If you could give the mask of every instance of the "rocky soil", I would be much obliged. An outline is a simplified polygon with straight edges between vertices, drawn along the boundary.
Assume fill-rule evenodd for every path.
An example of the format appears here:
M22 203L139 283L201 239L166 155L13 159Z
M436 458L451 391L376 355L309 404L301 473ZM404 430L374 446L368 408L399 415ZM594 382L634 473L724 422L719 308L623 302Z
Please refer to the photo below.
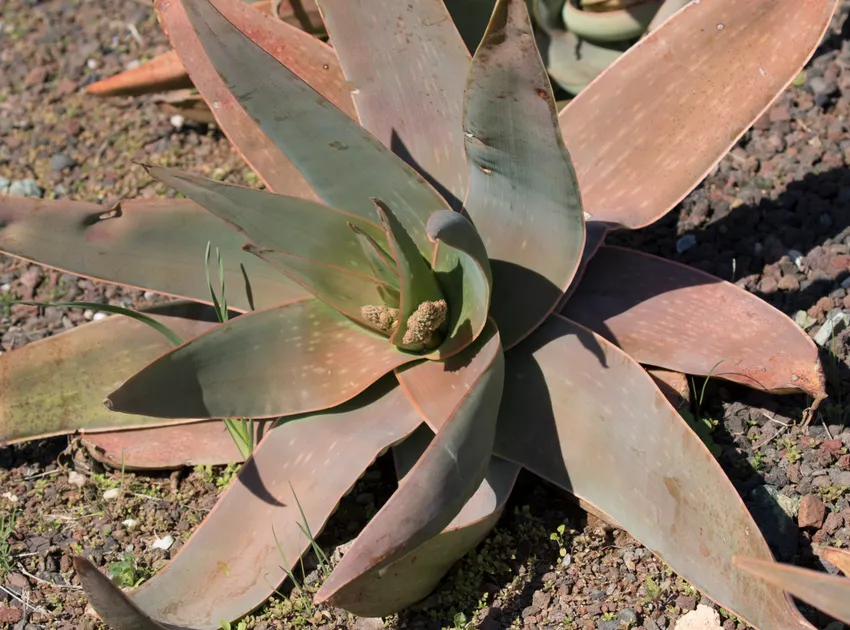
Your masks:
M850 545L850 342L850 37L847 0L817 54L801 76L694 193L664 219L649 229L609 239L698 267L746 288L793 317L820 344L831 396L807 430L797 426L807 401L799 397L770 397L729 384L710 382L696 416L716 423L710 440L721 448L719 458L781 559L833 573L812 551L817 544ZM122 198L165 195L133 161L176 165L214 177L250 184L256 181L217 130L171 120L147 99L98 100L81 93L84 86L168 49L146 0L5 0L0 6L0 192L112 203ZM497 529L452 571L439 591L411 610L385 621L361 619L308 603L319 576L309 564L300 588L285 584L280 595L244 623L246 628L475 628L673 628L682 615L708 602L631 538L582 513L559 492L528 476L523 476ZM102 627L89 614L71 564L73 554L84 553L126 587L147 579L174 555L232 477L233 469L201 469L142 475L105 470L81 451L74 439L56 438L0 450L0 626L19 630ZM11 305L16 299L105 301L135 307L152 304L155 295L125 291L4 257L0 261L0 342L5 352L97 317L92 311ZM319 542L329 552L352 537L392 492L393 472L386 461L378 461L346 499ZM839 630L842 626L806 608L816 627ZM718 622L727 630L747 627L720 609Z

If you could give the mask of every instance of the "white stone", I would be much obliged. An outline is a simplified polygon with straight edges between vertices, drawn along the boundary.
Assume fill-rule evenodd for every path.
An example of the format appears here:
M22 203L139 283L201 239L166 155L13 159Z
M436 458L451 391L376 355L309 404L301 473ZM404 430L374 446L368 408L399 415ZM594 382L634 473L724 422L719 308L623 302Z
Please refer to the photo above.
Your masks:
M171 535L167 535L162 538L157 537L151 547L158 549L167 550L171 548L174 543L174 539Z
M103 498L108 501L116 499L121 495L120 489L116 488L112 488L103 492Z
M720 616L717 611L703 604L699 604L695 610L689 612L677 620L673 630L721 630L722 626L720 620Z
M104 319L108 317L108 314L104 312L100 311L97 312L92 316L93 321L99 321Z
M820 346L824 346L830 342L835 336L850 325L850 315L842 311L834 314L825 321L823 325L813 337L814 341Z
M69 484L76 487L81 488L87 484L87 478L83 475L75 471L70 471L68 479Z

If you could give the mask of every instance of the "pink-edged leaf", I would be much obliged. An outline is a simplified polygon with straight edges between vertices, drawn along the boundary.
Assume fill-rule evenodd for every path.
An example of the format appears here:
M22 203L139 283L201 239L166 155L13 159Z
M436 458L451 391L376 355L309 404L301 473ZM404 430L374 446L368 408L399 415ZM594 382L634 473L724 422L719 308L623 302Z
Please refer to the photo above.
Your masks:
M678 411L686 410L690 407L691 397L691 393L688 378L685 374L678 372L666 370L659 368L647 368L646 370L657 386L671 405Z
M820 550L820 555L826 560L836 566L850 579L850 550L831 547Z
M425 233L425 224L431 213L449 206L420 175L331 102L326 100L296 74L256 44L221 12L243 3L237 0L170 0L172 5L181 4L215 70L243 108L257 124L258 128L292 161L322 200L330 205L374 221L378 216L370 199L379 198L391 206L423 254L430 257L431 248Z
M566 316L590 328L615 343L639 362L695 375L711 375L775 393L803 391L819 400L825 397L824 378L815 344L792 320L757 297L732 284L700 271L677 263L624 248L603 246L590 262L580 285L562 312Z
M162 470L203 465L222 465L234 462L240 462L244 459L230 434L222 421L213 420L201 422L142 429L85 434L80 440L93 458L114 468L129 470ZM274 420L257 420L254 427L255 445L270 430Z
M587 221L585 225L586 231L586 238L578 268L568 288L564 293L559 302L555 312L560 312L565 306L576 290L580 285L588 264L599 249L604 243L607 235L612 226L598 221Z
M192 83L175 51L169 51L142 64L113 76L86 86L85 91L89 94L100 96L134 96L193 87Z
M317 593L315 600L339 605L343 601L350 603L342 593L345 587L368 572L382 570L415 550L437 535L453 521L484 480L490 460L504 376L504 359L497 329L491 322L474 343L444 363L425 362L420 365L424 370L422 378L445 382L447 386L439 396L449 405L440 405L440 411L448 407L446 416L431 415L428 421L441 425L435 437L399 485L397 491L368 524ZM415 367L406 372L406 383L419 381ZM421 411L425 402L411 397L414 406ZM431 364L439 366L439 375L429 368Z
M57 201L0 196L0 251L78 275L207 303L210 299L203 263L203 254L209 241L222 252L229 301L234 309L242 311L269 306L305 296L305 290L241 249L246 239L195 203L186 199L137 200L122 202L111 209L93 203L61 200Z
M757 578L784 591L841 621L850 624L850 579L804 568L762 559L738 556L732 559L735 566Z
M689 193L798 74L820 42L836 6L835 0L713 0L692 2L613 63L560 113L560 126L578 176L584 206L594 219L616 223L633 229L656 221Z
M179 0L156 0L155 5L160 21L191 79L209 105L221 128L248 164L271 190L308 199L318 200L317 195L298 170L272 140L262 133L258 124L239 104L237 99L216 71L188 19L183 2ZM293 26L261 13L240 0L216 1L216 7L227 19L252 38L260 47L282 63L352 118L356 117L347 84L334 51L326 44Z
M463 97L469 66L470 56L442 0L420 0L412 3L393 0L318 0L326 26L347 78L353 85L352 95L362 126L427 178L457 210L466 194L468 174L463 145L462 122ZM393 33L386 37L376 37L375 33Z
M365 330L315 299L306 299L246 314L230 320L159 358L133 376L108 396L107 403L113 410L169 418L266 418L311 412L329 408L351 399L388 372L419 357L398 350L383 337Z
M74 567L95 611L105 623L115 630L168 630L173 627L160 624L152 619L142 611L105 575L98 570L88 559L77 555L74 559Z
M445 359L462 350L478 336L486 324L489 311L492 277L488 255L479 234L468 220L460 213L446 210L432 214L427 224L428 236L435 244L431 265L445 295L449 306L446 340L431 356Z
M732 556L738 554L771 560L770 550L737 492L707 448L663 396L646 372L622 351L588 329L555 315L508 355L505 386L494 451L498 455L519 464L607 513L679 574L713 600L759 628L786 629L807 627L801 616L779 590L752 579L732 565Z
M422 420L389 377L359 397L332 411L289 420L269 432L203 523L165 569L129 595L133 602L147 615L161 623L203 630L219 628L222 620L231 621L246 614L266 600L311 543L300 528L305 526L316 537L341 499L382 450L409 435Z
M103 398L125 379L172 347L161 334L142 322L122 316L113 316L97 322L88 323L63 333L31 343L0 356L0 443L5 444L78 431L87 432L136 427L148 427L169 423L158 418L109 412L103 405ZM153 315L155 319L184 338L191 338L211 328L215 324L188 318Z
M490 257L493 276L491 314L498 324L506 350L530 332L554 309L577 270L584 246L584 222L579 191L572 165L559 132L556 108L549 80L534 41L525 0L499 0L470 70L465 103L465 145L470 164L470 185L465 207L483 239Z
M520 466L493 456L490 462L484 481L458 514L444 530L415 550L386 567L370 570L350 582L333 596L336 604L357 615L371 617L389 614L403 609L423 599L431 593L452 565L474 548L495 527L516 480ZM415 464L435 435L427 426L422 426L393 450L399 479L403 478Z

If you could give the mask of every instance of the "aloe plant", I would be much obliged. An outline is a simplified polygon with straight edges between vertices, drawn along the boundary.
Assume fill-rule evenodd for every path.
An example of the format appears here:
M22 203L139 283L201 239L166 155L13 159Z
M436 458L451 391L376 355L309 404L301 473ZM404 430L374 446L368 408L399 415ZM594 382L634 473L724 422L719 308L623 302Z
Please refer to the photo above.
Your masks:
M95 609L112 628L215 628L258 607L287 574L280 557L296 562L367 465L392 446L400 481L398 489L367 525L316 594L317 599L370 617L394 612L426 596L455 561L477 544L496 523L521 467L548 480L630 533L708 596L761 629L808 627L782 590L733 564L733 555L771 562L771 553L728 478L640 362L668 386L676 372L727 379L775 393L807 393L815 406L826 396L815 345L790 319L736 286L675 263L603 244L608 230L642 227L666 213L688 193L793 79L817 46L835 9L835 0L715 0L689 5L624 55L558 115L523 0L498 0L480 44L474 36L476 13L456 27L441 0L318 0L333 47L234 0L156 0L160 21L220 126L269 190L251 190L152 165L149 173L188 198L123 202L111 210L80 202L0 198L0 251L75 273L209 304L209 285L198 256L208 242L220 249L229 309L243 314L219 324L184 301L149 314L189 342L175 348L141 321L111 317L0 356L0 436L6 443L80 430L97 457L133 469L233 461L240 455L218 418L255 418L259 444L216 507L164 571L126 595L82 557L75 564Z

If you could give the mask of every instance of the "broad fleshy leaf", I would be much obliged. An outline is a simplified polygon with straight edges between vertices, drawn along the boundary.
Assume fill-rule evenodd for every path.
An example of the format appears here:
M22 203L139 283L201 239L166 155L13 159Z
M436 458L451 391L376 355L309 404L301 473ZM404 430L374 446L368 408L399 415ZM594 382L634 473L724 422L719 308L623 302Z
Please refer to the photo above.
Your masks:
M586 238L580 261L579 266L568 288L562 296L556 309L556 312L561 312L579 286L590 261L604 243L611 226L600 221L586 221Z
M395 0L320 0L324 21L347 78L353 85L352 95L362 126L419 172L458 210L466 194L468 177L462 134L463 97L470 60L469 53L441 0L419 0L415 2L399 2ZM374 36L382 32L389 36Z
M829 547L822 550L820 553L824 559L838 567L841 572L850 579L850 550L841 548Z
M201 630L219 629L221 620L231 621L247 613L267 599L310 544L298 524L317 536L340 500L381 451L411 433L422 420L389 377L359 397L331 411L290 420L270 431L204 522L166 568L129 595L141 610L161 623Z
M207 303L210 299L202 262L206 244L211 241L223 254L229 301L233 308L242 311L269 306L306 296L305 290L241 249L245 241L242 236L192 201L183 199L139 200L122 202L110 209L95 203L0 197L0 251L45 265L82 276Z
M691 3L624 54L560 113L560 127L577 172L585 209L596 219L637 229L658 219L689 193L798 74L820 42L836 5L836 0L715 0ZM720 98L727 105L720 108L705 105ZM628 103L628 115L623 115L623 104Z
M690 407L691 397L691 393L687 376L679 372L671 371L658 368L646 368L646 371L653 380L658 388L673 407L678 411L686 410Z
M275 250L258 247L252 244L246 244L245 249L263 260L282 273L305 287L317 298L340 313L358 322L362 325L377 330L374 324L365 319L361 313L361 306L379 304L384 299L381 291L384 286L374 278L342 268Z
M200 422L144 429L85 434L80 440L93 458L116 469L137 470L161 470L202 465L221 465L244 460L222 421L212 420ZM270 430L274 420L257 420L255 424L255 445Z
M593 332L554 314L529 338L510 353L494 451L499 456L519 464L591 504L615 520L678 573L713 600L759 628L786 629L807 627L804 620L779 590L761 583L732 566L732 556L738 554L771 560L770 551L733 485L699 438L670 405L645 371L622 351Z
M446 210L430 216L427 227L429 237L435 244L431 266L446 296L449 307L447 333L447 338L433 356L445 359L460 351L477 337L486 324L488 318L492 279L489 258L480 236L472 225L462 214Z
M493 456L481 485L455 518L444 530L415 550L386 567L370 570L350 582L334 595L334 601L352 613L364 616L379 616L388 612L401 610L425 598L454 564L471 550L492 530L499 518L521 467ZM434 433L424 425L394 449L397 473L400 479L412 468L434 437Z
M84 87L87 93L100 96L144 95L191 87L192 83L176 51L169 51L133 68ZM314 0L296 0L297 11L289 0L281 0L278 17L285 22L311 33L319 33L322 29L322 20ZM271 14L272 0L260 0L249 3L251 8L266 14Z
M425 223L432 212L446 208L447 204L417 173L355 122L250 39L219 12L219 8L239 4L238 0L180 0L209 59L238 102L263 131L300 171L322 199L330 205L374 221L378 218L370 198L378 197L391 206L422 252L431 254L425 231Z
M767 560L739 556L732 559L733 563L742 570L784 591L826 613L838 620L850 625L850 579L845 577L830 575L822 572Z
M118 428L145 427L169 424L161 419L137 415L111 413L103 405L104 396L139 369L173 347L162 335L142 322L120 316L112 316L29 344L0 356L0 443L5 444L31 439L75 432L107 431ZM211 328L214 323L193 319L156 315L155 319L185 338L191 338Z
M168 630L168 628L156 622L137 607L107 576L102 573L88 560L81 556L75 556L74 561L74 567L90 601L92 606L102 620L108 624L111 628L119 630Z
M263 134L255 121L240 105L237 99L216 71L187 17L184 5L180 0L154 0L160 22L192 80L210 107L219 125L246 162L272 191L318 201L317 195L298 170L272 140ZM356 118L348 87L334 52L328 45L295 27L263 14L244 2L233 0L215 3L226 19L250 34L254 42L280 62L285 64L295 73L352 118Z
M506 350L532 331L556 306L575 273L584 247L584 222L579 191L574 172L558 128L555 102L547 74L536 48L525 0L499 0L471 67L466 96L464 129L470 168L470 185L465 207L481 235L490 256L493 278L491 313L498 324Z
M690 267L625 248L602 246L589 264L581 283L562 313L615 343L639 362L695 375L712 375L776 393L802 391L810 394L818 401L824 397L824 379L815 344L792 320L757 297L732 284Z
M421 341L406 339L410 326L410 319L423 303L443 300L442 290L426 260L391 208L382 201L374 199L379 217L384 227L389 244L389 249L399 272L400 294L400 303L398 315L398 324L391 336L391 342L401 347L415 348L422 345Z
M329 408L352 398L393 369L419 357L399 351L383 337L369 332L315 299L307 299L239 316L219 326L161 357L137 373L108 396L107 403L115 411L144 414L166 418L266 418L311 412Z
M253 242L244 246L245 250L260 257L318 298L347 316L369 325L360 315L360 307L379 301L378 280L370 276L373 271L349 225L353 224L386 247L386 234L380 226L357 216L306 200L224 183L177 170L158 167L147 167L152 176L197 202Z
M417 549L439 533L452 522L483 481L489 465L504 376L504 359L497 330L492 322L473 344L445 364L423 362L427 379L433 372L428 366L437 364L444 372L433 379L448 384L441 394L440 412L448 406L447 415L433 415L427 420L441 425L434 438L413 467L399 484L399 488L366 526L316 595L316 601L340 604L335 595L351 582L369 571L379 571ZM419 381L415 367L405 375L408 382ZM422 401L410 397L417 409L423 410ZM369 604L364 602L360 605L365 609Z

